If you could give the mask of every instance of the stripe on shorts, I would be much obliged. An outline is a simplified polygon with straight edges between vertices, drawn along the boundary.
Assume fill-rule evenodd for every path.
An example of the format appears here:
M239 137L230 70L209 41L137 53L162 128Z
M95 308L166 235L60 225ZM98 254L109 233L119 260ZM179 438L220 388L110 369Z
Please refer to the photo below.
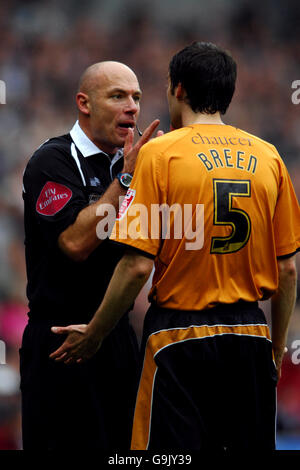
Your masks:
M131 450L146 450L149 444L151 425L152 402L157 366L155 360L156 355L165 348L186 341L226 335L248 336L262 338L271 341L268 325L263 324L225 325L221 324L214 325L194 325L184 328L178 328L166 329L155 332L150 335L147 341L145 352L144 362L137 397L135 410L131 446Z

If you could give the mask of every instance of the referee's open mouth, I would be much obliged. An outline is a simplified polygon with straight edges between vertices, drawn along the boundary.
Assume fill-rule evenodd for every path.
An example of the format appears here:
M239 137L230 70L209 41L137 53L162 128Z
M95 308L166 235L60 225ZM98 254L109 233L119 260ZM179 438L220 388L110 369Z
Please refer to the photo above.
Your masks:
M118 123L117 128L125 135L127 135L129 127L133 129L135 125L135 121L133 120L129 120L127 121L123 121Z

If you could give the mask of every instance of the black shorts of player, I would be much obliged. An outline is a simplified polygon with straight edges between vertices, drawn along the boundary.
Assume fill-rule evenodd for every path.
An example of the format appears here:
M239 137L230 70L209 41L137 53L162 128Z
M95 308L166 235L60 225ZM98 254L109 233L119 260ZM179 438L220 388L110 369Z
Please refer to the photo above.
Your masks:
M133 414L137 385L138 346L134 332L128 321L129 316L125 315L108 337L104 340L100 349L93 358L82 364L69 365L49 359L49 354L61 345L65 337L53 334L50 329L53 322L30 320L24 332L20 358L22 401L22 414L23 450L95 449L104 451L115 449L129 449Z
M272 353L272 345L264 313L259 308L257 303L241 302L229 305L220 305L211 309L195 312L162 309L154 305L150 306L145 318L142 345L144 357L135 411L131 449L136 450L148 449L152 451L193 450L224 452L235 452L247 450L271 451L275 449L276 393L277 375Z

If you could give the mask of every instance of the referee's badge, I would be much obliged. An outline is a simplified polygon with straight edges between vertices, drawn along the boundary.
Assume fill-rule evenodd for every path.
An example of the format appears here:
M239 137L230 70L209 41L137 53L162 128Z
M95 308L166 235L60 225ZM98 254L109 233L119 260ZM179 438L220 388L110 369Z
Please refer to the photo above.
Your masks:
M98 177L92 177L94 178L90 178L90 185L94 187L98 187L101 186L101 183Z
M46 216L52 216L59 212L68 202L72 196L72 191L67 187L61 184L52 181L48 181L44 186L41 191L36 204L36 211L40 214Z

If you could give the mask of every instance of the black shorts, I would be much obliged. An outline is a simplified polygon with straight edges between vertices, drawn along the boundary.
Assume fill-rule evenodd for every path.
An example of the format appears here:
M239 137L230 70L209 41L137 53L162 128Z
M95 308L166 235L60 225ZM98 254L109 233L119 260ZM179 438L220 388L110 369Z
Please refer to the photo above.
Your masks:
M149 309L145 318L142 346L144 358L135 411L131 449L136 450L174 450L178 449L193 450L237 451L242 450L275 450L276 392L277 374L272 355L272 345L265 316L256 303L239 302L231 305L220 305L212 309L198 312L179 311L163 309L153 305Z
M64 336L53 334L50 329L54 322L40 321L30 321L25 329L20 354L21 389L22 395L22 415L23 449L55 450L60 449L97 449L104 450L129 449L132 424L133 412L137 386L138 348L135 335L126 315L104 341L98 352L88 362L81 364L67 365L50 360L48 355L60 346L64 340Z

